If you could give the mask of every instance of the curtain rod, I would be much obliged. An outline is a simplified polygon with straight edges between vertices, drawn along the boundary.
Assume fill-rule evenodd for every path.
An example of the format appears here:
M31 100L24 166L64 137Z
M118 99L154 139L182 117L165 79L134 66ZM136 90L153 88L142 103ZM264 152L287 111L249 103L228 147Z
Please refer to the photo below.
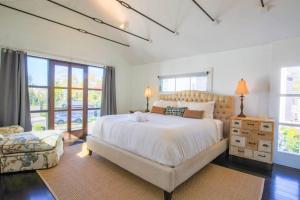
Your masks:
M130 46L131 45L120 42L119 42L115 40L107 38L103 36L89 32L85 30L78 28L65 24L40 16L29 12L18 9L4 4L0 3L0 6L5 7L9 9L14 10L18 12L26 14L40 19L56 24L70 29L78 31L84 34L92 35L92 36L106 40L123 46L130 47Z
M144 40L149 42L152 40L143 37L139 35L133 33L122 29L117 27L102 20L94 17L92 17L88 15L76 10L69 7L56 2L51 0L46 0L49 2L56 5L71 11L85 17L90 19L98 23L103 24L110 27L120 31L124 32L128 34Z
M109 65L101 63L95 61L91 61L82 59L69 57L67 56L63 56L46 52L36 50L32 50L19 48L8 46L6 46L0 45L0 48L3 49L9 50L10 49L18 51L28 52L27 53L29 56L46 58L47 59L54 59L63 61L68 62L75 62L75 63L88 65L95 66L104 66L102 67L109 66Z
M158 22L155 20L151 18L145 14L137 10L127 3L121 0L115 0L118 2L124 7L130 10L132 10L138 14L146 18L156 24L160 26L170 32L174 34L178 34L178 32L174 31Z

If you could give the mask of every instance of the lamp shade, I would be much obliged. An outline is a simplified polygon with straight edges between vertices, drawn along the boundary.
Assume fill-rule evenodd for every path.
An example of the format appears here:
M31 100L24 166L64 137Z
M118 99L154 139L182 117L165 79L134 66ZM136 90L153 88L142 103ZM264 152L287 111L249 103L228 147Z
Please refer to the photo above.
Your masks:
M249 94L249 93L246 81L243 79L242 79L238 82L235 93L238 95L244 96L245 95Z
M144 96L147 97L151 97L152 94L151 91L150 87L148 87L145 89Z

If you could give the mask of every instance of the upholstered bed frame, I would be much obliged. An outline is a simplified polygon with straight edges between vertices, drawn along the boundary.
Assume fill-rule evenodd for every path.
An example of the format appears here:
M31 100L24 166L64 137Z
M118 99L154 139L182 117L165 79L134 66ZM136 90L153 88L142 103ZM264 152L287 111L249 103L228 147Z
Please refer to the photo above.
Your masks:
M87 136L87 145L91 155L93 151L116 164L134 174L151 183L164 190L164 196L165 200L170 200L172 197L172 193L174 189L213 160L227 149L230 118L233 114L233 97L229 96L216 95L216 94L197 91L184 91L170 94L161 94L160 99L164 100L175 101L202 102L215 101L215 105L214 118L222 120L224 125L224 139L214 145L209 147L192 158L184 162L178 166L173 167L165 166L153 161L149 160L130 152L124 150L96 139L92 136Z

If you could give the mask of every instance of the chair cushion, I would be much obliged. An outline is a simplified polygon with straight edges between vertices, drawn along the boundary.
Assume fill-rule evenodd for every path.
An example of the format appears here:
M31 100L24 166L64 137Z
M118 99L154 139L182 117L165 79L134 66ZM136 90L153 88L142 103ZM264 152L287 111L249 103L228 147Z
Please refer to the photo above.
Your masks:
M3 127L0 127L0 134L9 134L16 133L20 133L24 132L24 130L21 126L15 125L11 126Z
M56 147L58 139L61 139L62 132L60 131L51 130L47 131L33 132L28 132L12 134L6 135L7 134L1 135L0 136L0 154L4 155L11 154L20 153L35 152L46 151L54 149Z

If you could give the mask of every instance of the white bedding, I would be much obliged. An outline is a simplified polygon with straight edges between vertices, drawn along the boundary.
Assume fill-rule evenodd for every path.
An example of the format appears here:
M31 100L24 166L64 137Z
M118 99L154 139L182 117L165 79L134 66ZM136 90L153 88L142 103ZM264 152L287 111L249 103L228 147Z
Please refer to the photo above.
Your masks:
M94 127L93 132L93 136L105 142L116 146L122 149L167 166L176 166L188 159L191 158L203 150L221 140L223 136L222 137L223 126L222 121L211 119L193 119L149 113L144 113L148 121L144 122L135 122L129 119L128 114L107 116L99 118Z

